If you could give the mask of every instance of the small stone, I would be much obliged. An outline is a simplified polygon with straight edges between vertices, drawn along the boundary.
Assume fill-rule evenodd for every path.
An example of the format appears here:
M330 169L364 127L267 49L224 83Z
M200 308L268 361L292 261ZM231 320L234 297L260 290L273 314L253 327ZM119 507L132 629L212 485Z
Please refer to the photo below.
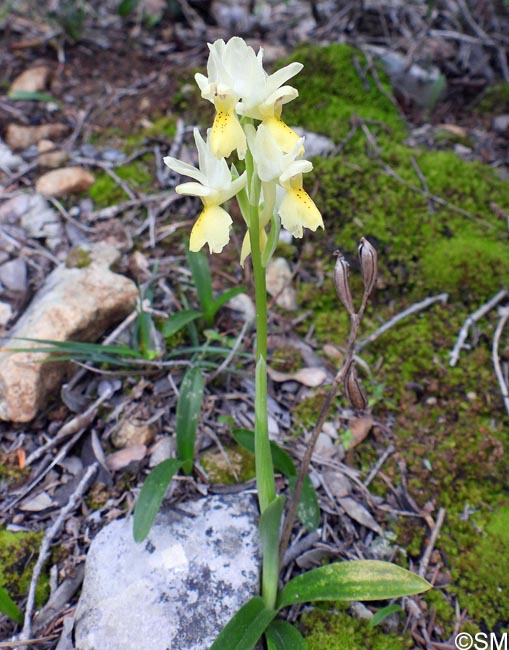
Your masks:
M7 125L5 135L5 140L9 147L14 150L19 150L26 149L44 139L57 140L63 137L68 133L69 129L66 125L60 123L48 124L37 126L23 126L11 123Z
M134 444L118 451L108 454L106 458L106 464L109 470L114 471L118 471L126 467L132 463L141 461L145 456L148 448L142 444Z
M89 188L94 182L94 175L80 167L69 167L67 168L57 169L46 173L37 180L36 185L36 191L45 196L54 197L61 197L67 195L81 192Z
M166 460L175 456L176 454L176 438L166 435L154 444L149 461L149 466L153 467Z
M27 69L16 78L11 85L9 93L11 95L17 92L37 92L45 90L51 73L50 67L42 65L43 66L37 66Z
M276 304L287 310L295 310L297 306L296 292L292 285L292 273L289 265L286 259L281 257L273 258L268 264L266 272L267 290L270 295L276 298Z
M492 123L493 128L497 133L502 134L506 134L509 130L509 114L503 114L501 115L494 116Z
M84 143L80 148L80 152L84 157L93 159L97 157L98 155L97 149L91 144L89 143Z
M241 293L231 298L227 303L227 306L234 311L239 312L242 316L245 322L249 322L254 321L256 314L255 306L253 301L250 296L244 293Z
M5 327L11 318L12 318L13 312L12 308L10 304L5 302L0 302L0 328Z
M27 287L27 269L25 259L18 257L4 263L0 267L0 283L6 288L12 291L24 293Z
M352 491L352 486L350 480L343 474L335 470L327 469L322 474L322 478L325 483L334 497L337 499L350 495Z
M315 448L314 454L324 457L329 458L333 456L336 452L336 448L333 442L329 436L325 433L321 432L318 436Z
M55 168L59 167L67 161L68 155L66 151L57 148L54 142L50 140L44 139L38 142L38 161L40 165L44 167Z
M90 546L86 562L84 582L76 613L75 650L138 650L146 648L152 650L202 650L209 647L235 612L259 590L259 552L257 527L258 511L255 499L249 494L234 495L218 495L203 499L180 503L178 511L166 507L159 513L147 539L139 546L133 541L132 518L114 521L102 529Z
M6 169L13 171L19 168L23 165L24 161L20 156L14 154L8 146L0 139L0 167Z
M144 445L148 446L154 438L155 433L155 429L153 425L148 425L143 421L132 419L134 420L125 420L121 422L119 429L113 432L111 439L112 444L119 449L134 445Z
M125 153L117 149L110 148L105 150L101 153L101 157L104 161L114 163L118 163L126 159Z

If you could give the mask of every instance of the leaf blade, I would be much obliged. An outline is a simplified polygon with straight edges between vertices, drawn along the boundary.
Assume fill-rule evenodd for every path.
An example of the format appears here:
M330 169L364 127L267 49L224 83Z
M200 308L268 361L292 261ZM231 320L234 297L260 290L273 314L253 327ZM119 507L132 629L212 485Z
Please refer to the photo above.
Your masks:
M133 521L133 535L135 542L140 543L146 538L151 528L157 514L159 510L168 486L174 475L180 469L182 462L178 459L167 459L156 466L145 480L137 500L135 507Z
M198 366L194 366L187 370L181 383L179 397L177 404L176 417L176 429L178 456L182 463L183 471L187 474L191 474L194 458L194 450L197 426L203 400L204 382L203 374Z
M265 633L267 642L268 650L306 650L307 646L306 642L296 627L285 621L281 620L274 620L269 625Z
M264 601L261 597L255 596L241 607L223 629L210 648L210 650L251 650L255 645L276 615L277 611L266 608Z
M19 624L23 624L23 614L14 601L12 600L7 591L4 587L0 587L0 612L6 615L14 621Z
M430 584L421 577L391 563L374 560L361 560L336 563L314 569L289 581L280 592L277 605L278 609L302 602L312 602L318 600L384 600L423 592L431 588Z

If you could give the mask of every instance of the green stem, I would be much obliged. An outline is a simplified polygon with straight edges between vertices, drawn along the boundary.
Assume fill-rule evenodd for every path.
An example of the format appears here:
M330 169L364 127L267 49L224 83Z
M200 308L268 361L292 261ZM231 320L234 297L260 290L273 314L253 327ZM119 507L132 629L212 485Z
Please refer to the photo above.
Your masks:
M248 170L249 204L249 232L255 289L256 315L256 357L255 394L255 460L258 498L262 518L265 511L276 500L276 489L268 429L267 392L267 305L266 276L260 248L260 230L259 207L260 183L252 166L252 162L249 152L246 158L246 166ZM265 545L263 549L262 568L262 596L268 609L274 607L277 593L278 581L277 560L279 552L279 535L277 535L277 543Z

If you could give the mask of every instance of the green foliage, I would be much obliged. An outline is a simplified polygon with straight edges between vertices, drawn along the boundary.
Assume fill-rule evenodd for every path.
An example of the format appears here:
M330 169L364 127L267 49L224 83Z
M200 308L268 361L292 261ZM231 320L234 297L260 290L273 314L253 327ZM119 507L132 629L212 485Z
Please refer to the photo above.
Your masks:
M202 312L205 323L209 326L213 325L215 316L218 310L229 300L236 295L245 291L244 287L236 287L225 292L216 299L213 296L210 268L206 255L202 251L198 252L194 252L188 251L187 255Z
M267 608L262 598L257 596L251 599L240 608L218 636L209 650L252 650L268 626L277 614L276 610Z
M167 489L174 475L180 469L182 462L177 459L167 459L156 466L145 480L137 500L134 512L133 525L133 535L135 542L140 543L145 540L148 535L164 498Z
M19 624L23 624L23 614L22 612L15 603L10 597L6 589L0 586L0 612L5 614L14 621Z
M204 380L202 372L199 367L194 366L189 368L185 374L180 387L176 413L176 430L178 454L184 473L191 474L194 460L194 451L196 432L198 422L201 411L204 387Z
M509 112L509 84L505 81L489 86L484 93L482 98L475 110L480 113L491 114L501 114Z
M375 613L368 623L368 627L372 628L378 625L391 615L395 613L403 613L404 611L400 605L393 604L382 608Z
M320 522L320 510L316 492L308 475L304 482L297 512L298 518L306 529L310 531L316 530ZM290 479L289 483L290 491L293 491L294 486L297 475L297 470L291 458L287 452L275 443L271 441L270 446L274 468ZM238 429L231 432L237 443L254 453L254 434L250 431L242 429Z
M266 605L273 608L276 602L279 570L279 541L281 525L285 501L284 495L278 495L261 514L259 522L259 531L262 550L263 563L262 576L262 592Z
M161 328L161 332L165 339L168 339L172 337L187 325L191 323L202 316L202 312L191 309L187 309L172 314L164 321Z
M329 564L307 572L292 579L281 590L278 597L277 605L280 609L299 603L310 602L322 600L382 600L421 593L431 588L430 584L419 576L391 563L373 560L360 560Z
M11 92L8 95L9 99L13 101L35 101L48 103L52 103L58 105L57 100L47 93L42 92L38 91L21 91L17 91Z
M266 630L265 634L268 650L307 650L307 644L297 628L285 621L281 620L274 620Z

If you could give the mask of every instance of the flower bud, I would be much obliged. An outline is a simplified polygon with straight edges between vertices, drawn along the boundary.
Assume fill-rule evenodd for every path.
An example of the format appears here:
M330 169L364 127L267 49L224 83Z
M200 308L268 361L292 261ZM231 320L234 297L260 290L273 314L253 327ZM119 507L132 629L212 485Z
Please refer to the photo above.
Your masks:
M354 363L352 363L347 370L344 381L344 385L345 393L353 408L360 410L365 410L369 404L363 389L358 379Z
M338 251L336 251L337 259L333 275L334 283L338 297L350 314L354 314L354 310L351 292L348 279L349 273L349 265L343 255Z
M376 250L368 240L363 237L359 246L359 254L361 269L365 291L365 294L369 295L375 286L377 278L377 254Z

